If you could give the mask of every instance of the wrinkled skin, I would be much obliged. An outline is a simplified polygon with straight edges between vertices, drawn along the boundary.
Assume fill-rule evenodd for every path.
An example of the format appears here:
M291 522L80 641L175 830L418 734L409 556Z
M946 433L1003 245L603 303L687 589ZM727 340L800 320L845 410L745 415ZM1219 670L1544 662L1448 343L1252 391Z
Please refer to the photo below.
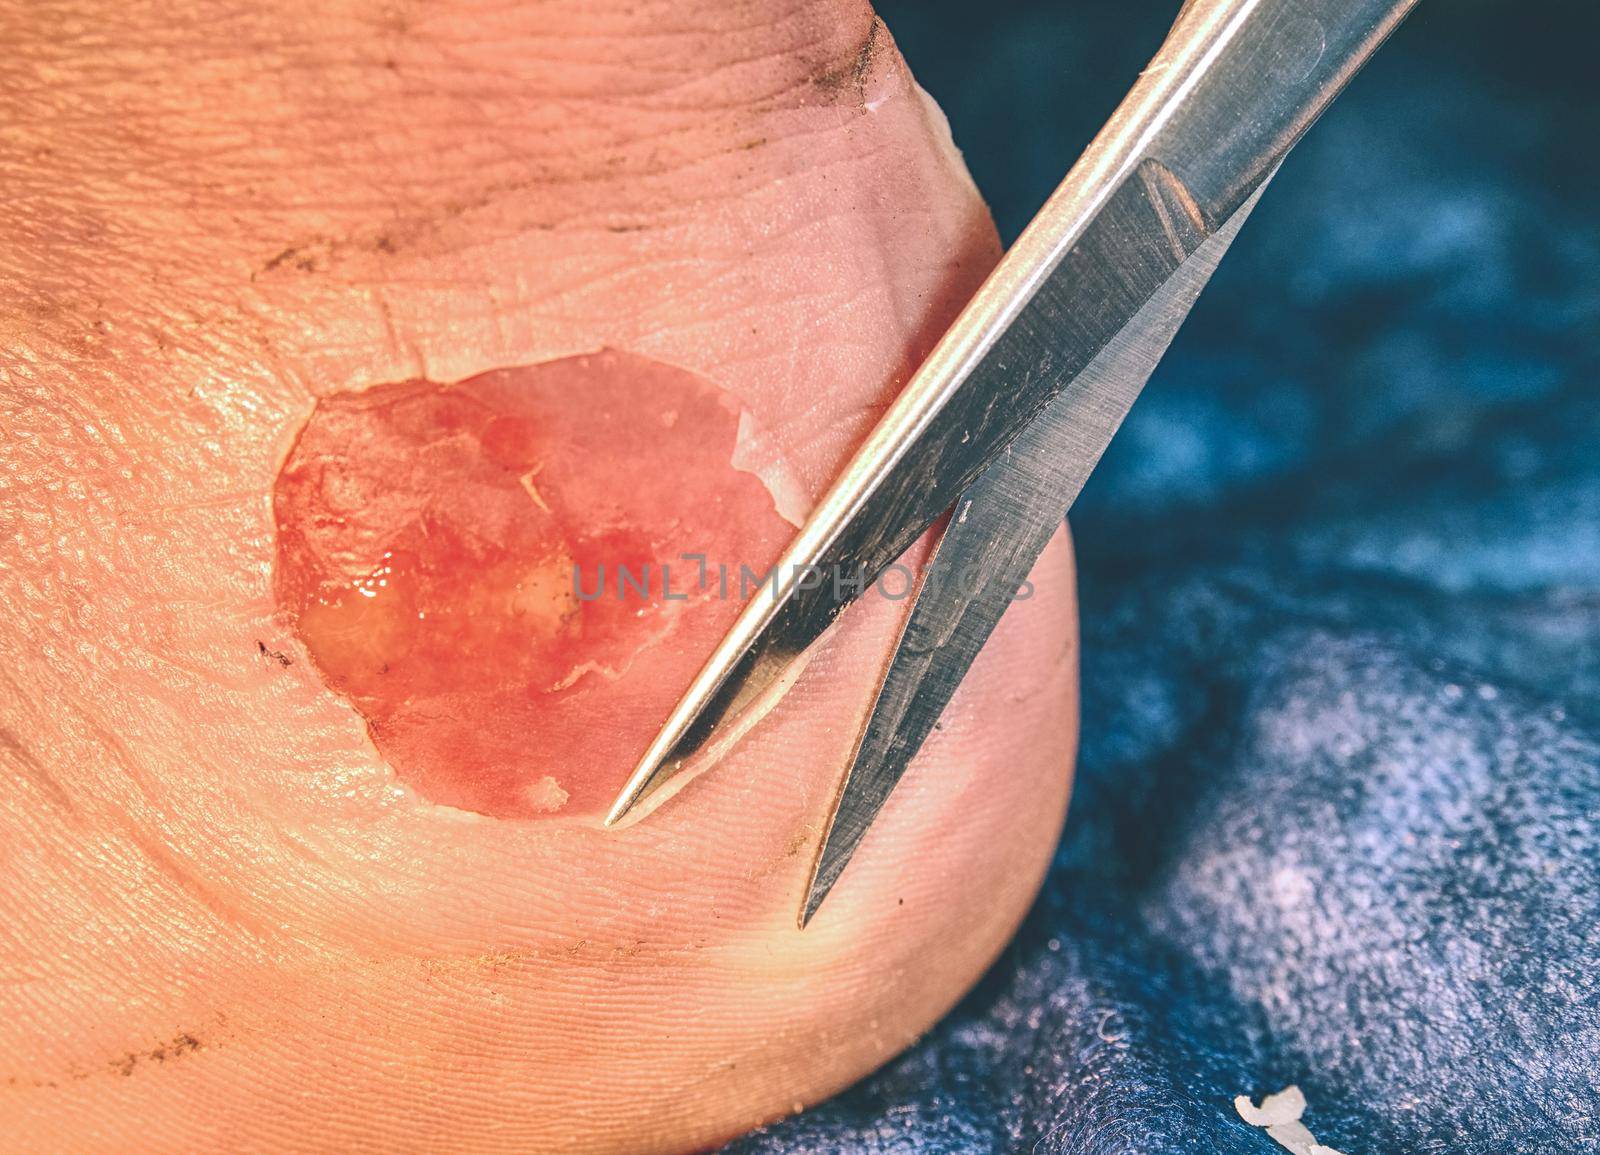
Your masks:
M492 4L141 5L15 1L0 19L0 165L8 211L0 219L0 653L0 1141L8 1151L686 1151L833 1093L900 1050L951 1006L1003 946L1035 892L1064 813L1076 727L1072 568L1064 537L1040 561L1036 597L1014 607L849 873L808 932L792 926L817 831L896 619L892 603L859 605L784 702L730 755L642 824L608 833L592 817L501 822L429 805L397 786L354 710L321 682L272 596L274 476L319 395L422 375L438 381L610 347L694 371L747 406L813 498L997 257L996 236L942 123L865 5L845 1Z

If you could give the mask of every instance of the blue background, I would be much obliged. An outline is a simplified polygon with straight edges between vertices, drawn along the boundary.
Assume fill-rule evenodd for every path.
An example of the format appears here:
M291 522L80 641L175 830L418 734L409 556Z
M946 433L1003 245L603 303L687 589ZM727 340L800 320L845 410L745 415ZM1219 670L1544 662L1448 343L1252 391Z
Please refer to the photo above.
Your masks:
M1288 160L1073 513L1083 578L1083 747L1069 825L1046 888L1019 939L976 992L916 1050L833 1102L733 1143L734 1152L1273 1152L1281 1149L1236 1117L1231 1099L1300 1083L1317 1139L1345 1152L1556 1152L1600 1150L1600 390L1600 76L1595 3L1428 0ZM1037 208L1158 46L1176 2L892 0L879 8L920 80L938 99L1008 242Z

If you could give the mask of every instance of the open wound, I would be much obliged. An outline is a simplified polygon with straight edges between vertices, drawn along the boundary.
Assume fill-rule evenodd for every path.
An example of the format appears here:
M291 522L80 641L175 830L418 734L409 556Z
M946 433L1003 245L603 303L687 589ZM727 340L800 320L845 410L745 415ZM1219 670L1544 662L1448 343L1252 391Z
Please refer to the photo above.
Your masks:
M721 564L766 566L793 533L761 478L734 465L750 423L730 395L693 374L634 355L608 351L480 375L457 384L404 381L322 398L297 438L275 484L277 559L274 593L322 677L366 718L374 743L402 781L428 801L502 818L599 813L609 802L670 707L740 608L741 599L701 576Z

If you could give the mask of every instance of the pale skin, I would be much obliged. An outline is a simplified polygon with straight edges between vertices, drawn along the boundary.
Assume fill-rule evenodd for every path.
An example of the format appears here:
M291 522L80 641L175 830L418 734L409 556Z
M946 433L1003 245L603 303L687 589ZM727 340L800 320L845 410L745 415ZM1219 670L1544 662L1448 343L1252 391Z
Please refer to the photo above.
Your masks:
M610 347L690 370L737 397L813 499L998 256L995 232L939 117L866 5L845 0L257 5L211 2L179 8L44 0L1 13L0 281L0 1143L9 1151L692 1151L831 1095L905 1048L965 992L1006 943L1036 893L1064 816L1077 728L1075 608L1071 554L1063 532L1033 574L1036 596L1014 606L836 893L804 934L793 923L818 832L900 609L888 602L860 605L781 704L730 754L641 824L605 832L593 818L498 822L430 805L397 786L356 713L321 682L272 597L274 476L318 395L420 376L440 382Z

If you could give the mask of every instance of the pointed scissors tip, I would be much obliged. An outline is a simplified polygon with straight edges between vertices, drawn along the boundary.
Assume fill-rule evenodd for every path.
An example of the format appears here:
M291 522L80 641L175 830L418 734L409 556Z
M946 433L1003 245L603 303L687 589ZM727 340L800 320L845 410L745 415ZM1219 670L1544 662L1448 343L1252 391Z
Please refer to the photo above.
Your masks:
M808 878L805 896L797 915L797 925L800 930L805 930L831 892L854 853L856 840L844 844L836 837L838 816L836 811L829 819L829 824Z
M832 889L832 882L824 880L815 869L808 881L805 897L797 913L796 923L799 930L805 931Z
M647 762L636 768L625 785L615 798L603 821L603 828L612 829L632 814L639 804L651 794L658 767Z
M797 915L796 923L798 931L805 931L819 908L821 899L817 898L814 902L809 895L807 899L803 904Z

